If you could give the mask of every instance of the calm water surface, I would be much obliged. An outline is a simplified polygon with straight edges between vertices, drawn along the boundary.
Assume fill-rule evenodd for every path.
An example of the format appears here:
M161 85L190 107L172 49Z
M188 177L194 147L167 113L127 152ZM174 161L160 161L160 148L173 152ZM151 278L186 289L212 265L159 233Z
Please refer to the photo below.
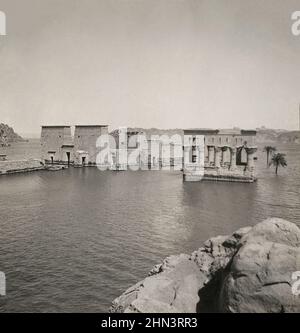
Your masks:
M282 217L300 225L300 145L277 146L279 151L287 153L288 169L279 169L279 176L274 176L274 170L265 168L265 155L259 152L259 182L252 184L218 183L209 182L183 183L181 172L100 172L96 168L70 169L57 172L37 172L29 174L0 176L0 271L6 272L7 284L7 296L0 298L0 312L72 312L94 312L107 311L111 301L128 287L144 277L153 266L170 254L189 253L200 247L207 238L221 234L228 234L240 227L254 224L270 216ZM39 157L37 141L10 147L9 157L21 157L20 149L29 156Z

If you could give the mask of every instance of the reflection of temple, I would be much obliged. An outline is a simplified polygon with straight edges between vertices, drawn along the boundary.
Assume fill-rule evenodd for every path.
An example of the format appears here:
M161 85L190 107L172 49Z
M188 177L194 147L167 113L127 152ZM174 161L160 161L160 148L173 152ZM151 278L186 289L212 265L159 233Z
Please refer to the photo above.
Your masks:
M184 178L186 181L211 180L236 181L245 182L253 182L255 179L255 154L257 149L255 145L255 141L256 131L250 130L222 130L192 129L184 131Z

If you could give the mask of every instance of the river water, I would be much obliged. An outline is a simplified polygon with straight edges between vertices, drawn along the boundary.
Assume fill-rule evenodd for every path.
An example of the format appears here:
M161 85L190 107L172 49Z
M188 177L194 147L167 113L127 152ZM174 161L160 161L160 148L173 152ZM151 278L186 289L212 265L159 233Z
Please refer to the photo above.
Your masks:
M55 172L40 171L28 174L0 176L0 270L6 274L7 295L0 298L0 312L102 312L107 310L112 300L130 286L146 276L150 269L168 255L182 253L190 253L200 247L205 239L222 234L229 234L240 227L255 224L268 216L282 217L300 225L300 145L280 145L277 150L287 154L288 168L279 170L279 175L275 176L274 169L266 167L266 157L261 148L258 154L258 182L251 184L203 182L195 183L183 183L181 173L160 171L119 172L99 171L95 168L76 168ZM11 146L7 151L9 158L21 158L22 154L28 156L39 157L39 145L37 140Z

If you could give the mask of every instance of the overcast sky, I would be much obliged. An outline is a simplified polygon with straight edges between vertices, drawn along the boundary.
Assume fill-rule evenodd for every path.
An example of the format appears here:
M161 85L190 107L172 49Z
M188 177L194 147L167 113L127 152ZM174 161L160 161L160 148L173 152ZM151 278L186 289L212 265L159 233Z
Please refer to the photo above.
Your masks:
M298 129L298 105L300 101L300 38L291 34L291 13L300 9L300 0L83 0L0 0L0 10L7 14L7 36L0 36L0 122L8 123L21 133L39 133L41 124L107 124L114 128L120 126L129 126L171 128L207 127L226 128L232 127L253 128L263 125L274 128Z

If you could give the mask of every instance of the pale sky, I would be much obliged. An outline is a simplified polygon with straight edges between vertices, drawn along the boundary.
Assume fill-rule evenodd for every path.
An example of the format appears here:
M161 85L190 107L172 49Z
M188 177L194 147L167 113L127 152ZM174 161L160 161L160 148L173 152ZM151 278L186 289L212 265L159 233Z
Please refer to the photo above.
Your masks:
M0 0L0 10L6 12L7 24L7 36L0 36L0 122L9 123L18 133L39 133L41 124L109 124L111 129L121 126L140 127L177 128L201 127L228 128L232 127L253 128L263 125L273 128L298 129L298 107L300 100L300 38L291 34L291 14L300 8L300 0Z

